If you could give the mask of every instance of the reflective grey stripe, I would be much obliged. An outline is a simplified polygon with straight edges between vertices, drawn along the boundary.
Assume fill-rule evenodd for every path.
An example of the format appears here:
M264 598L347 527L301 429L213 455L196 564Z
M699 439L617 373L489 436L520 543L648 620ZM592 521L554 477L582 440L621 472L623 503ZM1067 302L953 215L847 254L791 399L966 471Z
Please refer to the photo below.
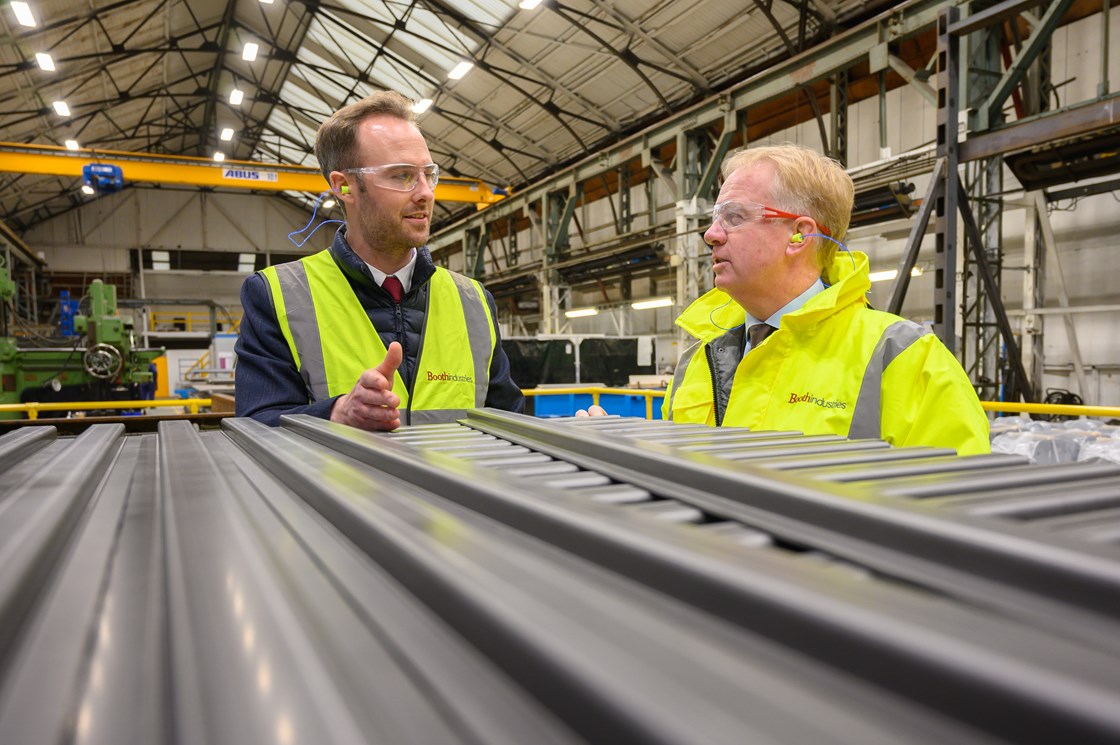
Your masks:
M472 280L455 272L449 272L454 280L459 291L467 328L468 338L475 369L475 407L484 407L489 386L489 369L493 350L490 324L484 304L485 300Z
M421 424L452 423L467 416L467 409L435 409L429 410L410 411L408 424L414 425Z
M303 261L294 261L274 266L283 297L289 328L299 356L299 371L307 386L311 402L329 398L319 327Z
M698 349L702 348L703 342L698 341L684 351L678 362L674 372L672 387L670 394L668 416L668 420L672 421L673 415L673 407L676 394L680 387L683 383L687 369Z
M882 380L885 369L903 352L920 338L930 332L928 328L908 320L899 320L885 329L869 361L862 380L848 434L849 438L857 439L870 438L877 439L881 437L881 402Z

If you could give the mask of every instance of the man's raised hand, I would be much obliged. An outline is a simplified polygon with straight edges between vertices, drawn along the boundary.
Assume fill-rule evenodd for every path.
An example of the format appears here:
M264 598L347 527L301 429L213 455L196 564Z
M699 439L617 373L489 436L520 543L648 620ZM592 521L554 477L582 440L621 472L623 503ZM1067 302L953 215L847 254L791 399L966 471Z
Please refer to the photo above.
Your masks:
M351 392L338 398L332 408L329 420L368 430L388 431L400 427L399 397L392 391L394 375L403 358L403 351L399 342L391 342L384 359L378 366L364 370Z

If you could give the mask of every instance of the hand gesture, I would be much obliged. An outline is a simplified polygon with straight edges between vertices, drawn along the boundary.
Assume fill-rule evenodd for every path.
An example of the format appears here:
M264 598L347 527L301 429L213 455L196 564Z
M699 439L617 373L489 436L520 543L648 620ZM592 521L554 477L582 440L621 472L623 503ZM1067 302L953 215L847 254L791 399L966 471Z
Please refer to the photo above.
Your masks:
M597 405L591 405L588 410L581 409L577 411L575 415L576 417L599 416L604 416L608 415L605 409Z
M383 361L378 366L364 370L351 392L338 398L331 409L330 421L341 423L367 430L388 431L400 427L399 397L392 391L394 375L403 358L403 351L399 342L391 342Z

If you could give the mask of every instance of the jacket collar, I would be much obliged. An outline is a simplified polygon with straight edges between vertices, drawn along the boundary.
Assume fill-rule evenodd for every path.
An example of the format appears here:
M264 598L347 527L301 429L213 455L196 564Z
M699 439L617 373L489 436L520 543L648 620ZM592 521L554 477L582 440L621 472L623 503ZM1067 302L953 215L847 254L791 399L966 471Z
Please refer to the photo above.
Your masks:
M845 252L839 251L822 275L829 287L809 300L801 309L783 315L781 326L793 330L803 330L815 325L832 315L840 308L856 303L866 304L866 295L870 288L868 256L860 252L852 252L851 257ZM721 290L713 289L694 301L676 320L676 324L691 335L707 343L744 324L747 312Z
M330 251L339 267L354 281L370 286L376 285L368 266L351 248L346 238L346 226L342 225L336 232L331 246ZM434 273L436 268L428 248L421 247L417 249L416 263L413 271L411 287L415 288L426 283Z

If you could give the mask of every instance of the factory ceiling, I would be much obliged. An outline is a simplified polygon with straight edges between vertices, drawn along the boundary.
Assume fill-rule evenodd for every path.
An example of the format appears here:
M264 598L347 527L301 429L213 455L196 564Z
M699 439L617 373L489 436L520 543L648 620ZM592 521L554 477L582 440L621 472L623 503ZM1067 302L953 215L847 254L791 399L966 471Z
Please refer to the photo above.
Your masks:
M431 104L418 118L436 160L451 174L478 178L495 187L519 188L655 120L724 88L754 71L809 48L893 4L879 0L545 0L532 9L519 7L517 0L345 0L288 2L284 0L87 0L28 0L20 22L15 1L0 7L0 141L63 147L69 139L82 148L211 158L219 151L228 159L315 166L312 145L318 124L339 106L386 87ZM84 203L80 178L0 172L0 217L18 232ZM437 221L470 207L442 204Z

